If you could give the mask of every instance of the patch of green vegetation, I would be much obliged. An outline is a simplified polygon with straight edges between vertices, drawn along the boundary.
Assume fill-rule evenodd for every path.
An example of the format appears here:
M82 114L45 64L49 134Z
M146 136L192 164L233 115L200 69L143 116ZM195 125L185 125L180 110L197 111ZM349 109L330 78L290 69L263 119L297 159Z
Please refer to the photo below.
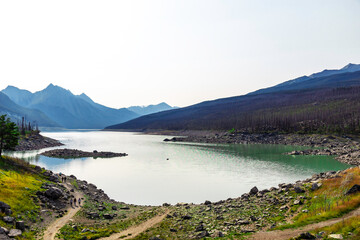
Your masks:
M69 224L68 224L61 228L59 235L57 233L57 237L61 239L68 240L72 240L91 239L96 239L109 236L115 231L106 228L86 227L82 225L74 225L74 227Z
M235 128L231 128L233 129L228 130L228 133L232 134L236 132Z
M76 180L72 180L71 183L74 187L74 188L78 190L79 188L78 184Z
M321 232L325 232L325 233L321 235L325 238L323 239L327 239L328 235L333 234L341 234L343 235L345 239L359 239L360 237L360 217L356 216L340 222L330 226L318 229L313 233L318 234Z
M305 213L300 213L293 218L293 223L282 225L274 229L280 229L295 228L310 224L319 222L334 218L340 217L349 212L359 207L360 205L360 193L348 195L344 195L352 186L360 181L360 168L353 168L344 172L342 176L338 178L328 179L324 181L322 187L311 194L311 199L302 207L309 211Z

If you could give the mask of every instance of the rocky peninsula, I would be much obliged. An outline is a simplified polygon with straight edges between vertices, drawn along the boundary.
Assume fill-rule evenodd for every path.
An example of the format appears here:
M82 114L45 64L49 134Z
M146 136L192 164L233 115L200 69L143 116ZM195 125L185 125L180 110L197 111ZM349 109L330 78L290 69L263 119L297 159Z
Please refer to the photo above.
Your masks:
M15 150L18 151L22 151L37 150L50 147L62 146L63 145L60 141L47 137L42 136L39 132L34 131L30 134L23 136L20 138L19 143Z
M288 154L299 155L331 155L341 162L353 165L360 165L360 144L359 139L355 136L346 136L311 134L287 134L267 133L257 134L238 132L232 132L234 133L226 132L204 131L182 131L180 132L171 132L165 133L179 136L180 137L167 138L163 140L166 142L189 142L208 143L231 144L276 144L291 145L308 146L310 150L292 152Z
M40 154L40 155L57 158L83 158L85 157L102 158L123 157L129 155L125 153L104 152L102 151L99 152L96 150L89 152L84 151L75 149L56 149L52 150L46 151Z

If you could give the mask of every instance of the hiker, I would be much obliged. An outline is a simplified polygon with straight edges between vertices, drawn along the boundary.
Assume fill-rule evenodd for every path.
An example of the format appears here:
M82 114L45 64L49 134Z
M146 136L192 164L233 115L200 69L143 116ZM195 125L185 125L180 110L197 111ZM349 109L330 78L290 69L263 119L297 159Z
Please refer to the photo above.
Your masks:
M79 208L81 205L81 197L80 199L79 197L78 202Z
M72 205L73 201L70 197L70 206L73 207Z
M66 181L67 177L65 175L64 177L64 181L66 184Z
M74 200L74 206L77 207L76 204L76 198L74 198L73 202Z

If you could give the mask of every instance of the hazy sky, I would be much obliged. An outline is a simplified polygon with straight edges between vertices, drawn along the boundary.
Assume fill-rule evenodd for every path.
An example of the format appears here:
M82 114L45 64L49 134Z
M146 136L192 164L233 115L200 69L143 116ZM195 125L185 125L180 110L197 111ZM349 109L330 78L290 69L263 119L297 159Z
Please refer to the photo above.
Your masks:
M176 0L156 1L152 0L104 1L48 1L0 1L0 89L12 85L32 91L42 90L50 83L58 85L70 90L75 94L85 93L97 102L116 108L133 105L145 105L164 101L172 105L185 106L207 100L244 94L257 89L267 87L299 76L306 75L328 68L340 68L350 62L360 64L360 0L233 0Z

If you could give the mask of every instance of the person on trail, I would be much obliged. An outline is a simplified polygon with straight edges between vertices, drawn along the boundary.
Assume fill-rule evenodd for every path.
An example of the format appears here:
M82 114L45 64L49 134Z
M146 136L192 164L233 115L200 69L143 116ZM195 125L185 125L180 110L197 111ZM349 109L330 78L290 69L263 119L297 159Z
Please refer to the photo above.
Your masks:
M70 206L73 207L72 205L73 201L70 197Z
M67 177L65 175L64 177L64 181L66 184L66 181Z
M74 201L74 206L77 207L76 204L76 198L74 198L73 203Z
M81 197L80 199L79 197L78 202L79 208L81 205Z

